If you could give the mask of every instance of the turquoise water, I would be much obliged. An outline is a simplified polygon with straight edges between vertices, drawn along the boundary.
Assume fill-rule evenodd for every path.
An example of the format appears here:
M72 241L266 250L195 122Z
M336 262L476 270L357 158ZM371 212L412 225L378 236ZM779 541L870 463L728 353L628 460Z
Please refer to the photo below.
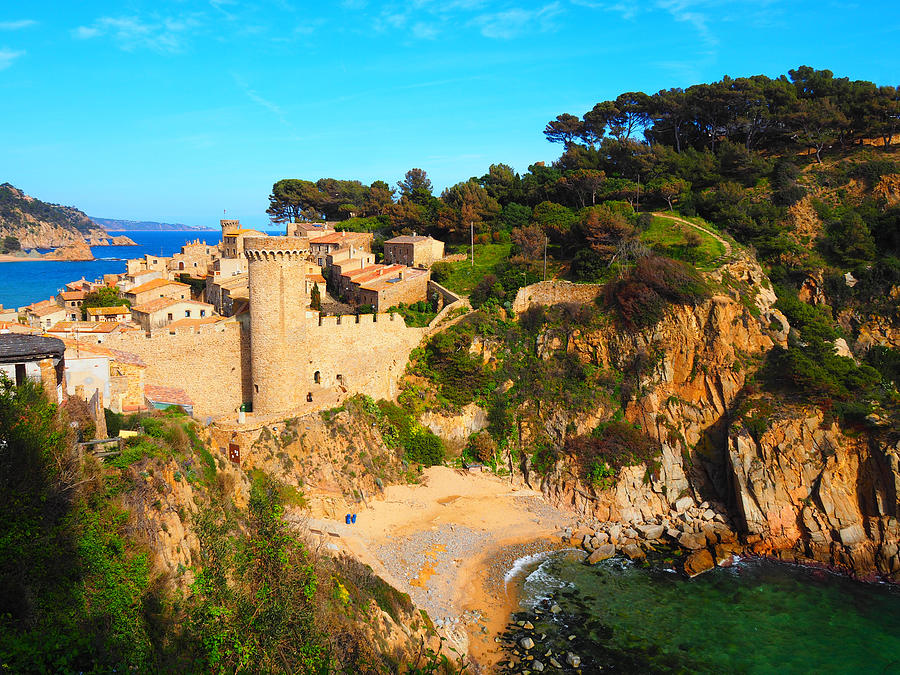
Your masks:
M900 673L900 590L892 586L863 584L824 572L756 560L740 562L729 569L718 568L691 580L660 565L646 568L616 558L591 567L583 564L583 553L562 551L527 569L522 598L523 612L515 618L531 620L536 629L528 634L547 634L530 653L541 655L551 649L561 663L569 650L582 657L582 672L667 672L732 673ZM517 628L505 637L511 642L527 634ZM548 610L556 602L563 611L555 615Z

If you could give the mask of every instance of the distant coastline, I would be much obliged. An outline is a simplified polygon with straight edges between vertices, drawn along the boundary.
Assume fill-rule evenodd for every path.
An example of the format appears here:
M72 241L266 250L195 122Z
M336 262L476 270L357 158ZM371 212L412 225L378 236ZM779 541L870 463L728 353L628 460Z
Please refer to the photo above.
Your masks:
M216 231L212 228L197 226L191 226L180 223L167 223L152 221L138 221L96 217L89 217L91 221L103 228L108 232L151 231L180 231L184 232L201 231Z

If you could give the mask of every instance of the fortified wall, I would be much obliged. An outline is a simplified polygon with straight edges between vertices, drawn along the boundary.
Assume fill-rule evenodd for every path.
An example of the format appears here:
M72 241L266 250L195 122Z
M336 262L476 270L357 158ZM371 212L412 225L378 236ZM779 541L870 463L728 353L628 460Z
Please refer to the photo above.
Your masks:
M250 237L245 240L244 247L248 262L250 297L250 370L254 414L267 415L294 410L322 390L336 388L342 393L364 392L374 397L390 398L396 395L396 382L404 371L410 351L416 347L425 333L425 329L406 327L402 317L387 314L351 316L324 316L310 310L305 281L308 239L299 237Z
M599 284L578 284L566 281L553 280L540 282L520 288L512 305L513 311L517 314L524 312L532 305L543 305L548 306L561 303L575 303L590 304L603 293L603 286Z
M391 399L397 395L397 381L404 373L410 352L419 344L428 329L407 327L402 317L396 314L374 314L314 317L318 314L310 312L312 316L308 323L307 338L309 346L307 368L308 386L343 387L349 393L365 393L376 399L381 398Z
M159 384L183 389L193 401L195 417L201 418L231 414L237 411L241 404L250 399L249 340L242 336L240 324L233 320L176 331L160 331L148 336L142 331L112 334L103 346L136 354L147 365L143 380L149 384Z

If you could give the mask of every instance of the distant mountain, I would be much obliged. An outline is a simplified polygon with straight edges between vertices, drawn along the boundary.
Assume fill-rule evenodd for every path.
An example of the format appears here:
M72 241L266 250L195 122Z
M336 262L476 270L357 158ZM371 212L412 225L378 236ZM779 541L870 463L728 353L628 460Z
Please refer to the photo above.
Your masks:
M71 206L65 206L44 202L28 195L9 183L2 183L0 187L0 239L15 237L22 248L55 248L77 243L85 243L93 244L107 238L106 232L95 223L83 211Z
M139 221L94 217L89 217L93 222L109 231L191 231L195 230L204 231L211 229L202 227L192 226L176 223L164 223L149 221Z

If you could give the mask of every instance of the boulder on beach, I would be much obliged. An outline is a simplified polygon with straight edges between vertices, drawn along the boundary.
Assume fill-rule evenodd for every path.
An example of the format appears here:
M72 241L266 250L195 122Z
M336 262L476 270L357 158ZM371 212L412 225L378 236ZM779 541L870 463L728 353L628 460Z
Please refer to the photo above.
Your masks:
M586 561L587 563L592 565L598 563L615 555L616 549L614 545L609 543L600 546L589 555Z
M713 568L715 565L712 554L706 549L702 549L693 553L685 560L684 567L685 573L691 578L696 576Z

